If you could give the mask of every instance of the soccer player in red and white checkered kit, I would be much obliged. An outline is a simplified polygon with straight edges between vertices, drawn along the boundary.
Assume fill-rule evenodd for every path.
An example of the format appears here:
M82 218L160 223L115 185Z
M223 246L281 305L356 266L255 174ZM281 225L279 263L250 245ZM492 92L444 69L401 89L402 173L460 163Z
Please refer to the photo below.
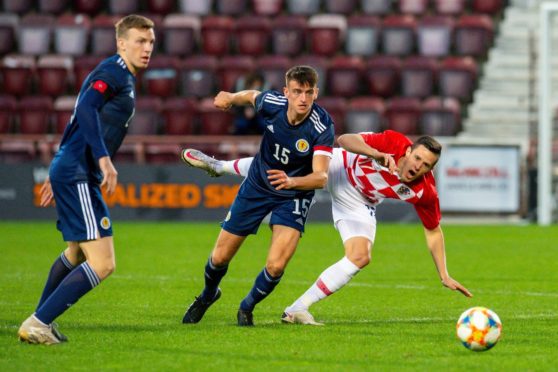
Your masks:
M290 306L286 308L282 317L282 322L319 325L308 311L310 306L341 289L363 268L370 262L370 254L375 238L376 225L375 208L385 198L401 200L413 204L424 227L426 243L431 253L442 283L447 288L458 291L468 297L473 296L465 287L451 277L447 271L444 239L440 223L441 215L434 177L431 171L440 157L442 146L433 138L429 136L420 137L414 143L402 134L391 130L380 133L345 134L339 137L338 142L341 147L334 150L328 173L327 189L331 195L333 220L336 228L340 233L345 249L345 256L322 272L314 284ZM190 165L204 169L213 174L233 174L244 176L250 164L250 158L227 161L217 161L195 150L190 150L198 161L190 161Z

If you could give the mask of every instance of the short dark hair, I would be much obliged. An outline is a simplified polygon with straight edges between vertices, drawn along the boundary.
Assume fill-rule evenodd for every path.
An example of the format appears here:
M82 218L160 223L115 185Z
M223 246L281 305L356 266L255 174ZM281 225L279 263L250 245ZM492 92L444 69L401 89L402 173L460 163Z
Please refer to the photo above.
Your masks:
M286 73L285 78L287 86L291 80L295 80L297 82L301 85L308 85L312 87L316 86L318 81L318 74L315 69L309 66L303 65L298 66L291 67Z
M128 30L133 28L143 30L154 29L154 22L147 18L143 16L133 14L124 17L118 21L115 25L116 35L116 39L121 38L126 36Z
M438 156L438 158L440 157L442 149L442 145L435 139L430 136L426 135L420 137L412 144L411 149L412 151L416 148L421 145L423 146L431 152Z

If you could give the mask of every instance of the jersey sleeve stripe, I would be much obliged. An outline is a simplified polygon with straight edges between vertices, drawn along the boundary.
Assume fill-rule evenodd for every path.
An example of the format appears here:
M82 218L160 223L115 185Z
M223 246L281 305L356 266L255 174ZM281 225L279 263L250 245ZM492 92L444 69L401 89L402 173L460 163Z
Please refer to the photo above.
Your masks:
M280 102L269 99L268 98L267 96L264 100L266 102L276 105L282 106L286 105L286 102Z

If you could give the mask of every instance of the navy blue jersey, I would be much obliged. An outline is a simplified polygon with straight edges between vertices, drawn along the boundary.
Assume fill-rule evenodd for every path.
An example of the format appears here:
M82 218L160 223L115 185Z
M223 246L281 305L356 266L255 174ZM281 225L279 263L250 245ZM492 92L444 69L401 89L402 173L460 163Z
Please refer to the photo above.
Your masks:
M251 165L246 181L251 183L259 190L275 195L290 197L304 193L313 194L313 190L308 191L294 190L277 190L272 186L267 178L267 170L274 169L283 170L290 177L301 177L312 173L312 164L313 156L317 154L331 156L334 139L334 124L328 113L314 102L309 116L302 122L295 126L289 124L287 116L288 101L285 96L275 91L264 91L257 96L255 102L256 111L265 120L265 129L260 148Z
M52 180L62 182L88 181L98 183L102 180L102 175L98 167L98 158L105 156L114 156L121 144L127 132L128 124L134 112L135 100L134 92L135 78L119 55L115 55L102 61L87 77L81 87L71 119L66 127L60 144L60 148L51 163L50 176Z

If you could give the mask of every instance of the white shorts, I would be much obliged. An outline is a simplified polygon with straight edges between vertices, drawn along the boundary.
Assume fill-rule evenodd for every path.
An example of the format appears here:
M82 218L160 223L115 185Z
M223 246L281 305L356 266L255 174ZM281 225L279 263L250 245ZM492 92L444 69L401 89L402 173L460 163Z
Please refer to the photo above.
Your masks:
M334 148L333 155L329 168L327 189L331 195L332 205L332 212L334 225L339 232L343 242L353 237L359 236L368 238L372 244L374 243L376 228L375 206L365 199L349 182L345 169L343 159L342 150L338 148Z

